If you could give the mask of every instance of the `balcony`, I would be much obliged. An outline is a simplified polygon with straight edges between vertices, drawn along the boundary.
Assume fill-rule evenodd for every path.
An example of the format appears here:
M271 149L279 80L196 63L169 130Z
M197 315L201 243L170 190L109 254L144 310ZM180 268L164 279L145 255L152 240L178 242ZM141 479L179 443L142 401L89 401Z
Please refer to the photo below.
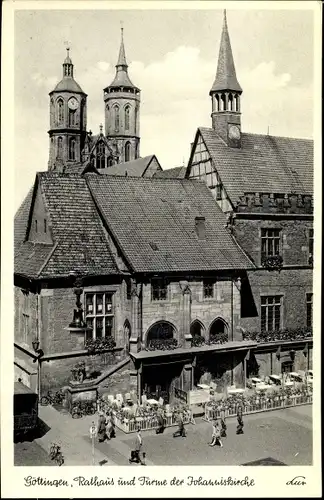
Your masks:
M286 328L280 330L272 331L243 331L243 340L250 340L254 341L258 343L267 343L284 341L284 342L305 340L312 339L313 335L312 328L306 327L301 328L293 329Z

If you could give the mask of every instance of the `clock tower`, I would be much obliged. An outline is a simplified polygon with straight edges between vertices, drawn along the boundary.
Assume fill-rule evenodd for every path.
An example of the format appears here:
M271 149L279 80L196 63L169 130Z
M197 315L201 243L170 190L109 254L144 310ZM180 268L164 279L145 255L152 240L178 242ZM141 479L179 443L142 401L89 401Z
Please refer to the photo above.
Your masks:
M212 124L213 128L226 144L230 147L241 148L241 114L240 101L242 89L237 79L230 41L228 30L226 14L226 10L224 10L224 18L220 46L217 70L215 80L209 94L212 100Z
M73 72L74 67L71 59L69 55L69 49L67 49L67 55L63 64L63 78L50 93L50 129L48 132L50 140L48 170L63 170L64 166L81 162L81 152L83 148L86 134L87 116L86 118L87 104L87 94L85 94L79 85L74 79Z

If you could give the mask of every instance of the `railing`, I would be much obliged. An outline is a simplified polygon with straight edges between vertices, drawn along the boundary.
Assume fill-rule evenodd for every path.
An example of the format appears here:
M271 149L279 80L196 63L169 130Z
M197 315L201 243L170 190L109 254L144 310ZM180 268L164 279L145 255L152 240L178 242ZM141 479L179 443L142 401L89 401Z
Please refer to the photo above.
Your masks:
M279 397L266 401L264 400L257 404L251 404L243 406L242 404L238 404L233 407L224 409L220 408L213 408L206 404L205 409L205 413L204 420L210 421L222 417L227 417L236 416L237 414L238 407L243 407L243 414L250 414L255 413L282 408L307 404L311 404L313 401L313 397L311 393L307 395L302 395L298 396L294 395L283 397L277 396Z
M115 425L121 430L126 433L136 432L139 427L142 431L149 430L153 430L159 427L159 423L157 417L137 417L128 419L126 418L121 418L113 411ZM178 425L178 415L171 413L165 415L164 420L164 427L170 427ZM188 411L183 414L184 420L184 424L195 423L193 416L191 411Z

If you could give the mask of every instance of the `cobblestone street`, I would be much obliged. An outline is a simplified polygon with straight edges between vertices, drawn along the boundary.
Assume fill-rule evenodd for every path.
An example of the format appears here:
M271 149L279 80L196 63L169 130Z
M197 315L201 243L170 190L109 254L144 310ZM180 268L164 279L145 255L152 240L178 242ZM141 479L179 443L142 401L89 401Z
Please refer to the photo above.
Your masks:
M196 419L196 425L187 425L187 438L172 438L175 428L167 428L163 435L157 435L153 432L143 432L143 443L147 458L146 465L242 465L253 461L269 458L282 462L287 465L312 465L312 405L291 408L245 416L244 434L239 436L235 435L236 427L236 418L228 418L227 438L223 439L224 447L208 447L211 437L211 424L200 419ZM44 455L44 450L48 451L51 440L60 441L65 459L65 466L74 465L92 465L92 451L89 430L93 417L85 417L79 420L74 420L68 415L63 415L49 407L39 409L42 417L51 429L47 434L31 443L19 443L15 445L15 465L46 465L47 454ZM125 434L117 429L116 438L108 442L95 444L95 465L128 465L128 460L135 438L133 434ZM33 451L27 455L21 448L29 448Z

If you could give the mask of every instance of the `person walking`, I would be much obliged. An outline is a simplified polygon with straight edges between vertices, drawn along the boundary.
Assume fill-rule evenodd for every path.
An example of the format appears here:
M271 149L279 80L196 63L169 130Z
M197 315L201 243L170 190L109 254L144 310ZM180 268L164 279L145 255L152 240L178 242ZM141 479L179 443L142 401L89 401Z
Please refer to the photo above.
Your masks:
M221 432L221 437L227 437L227 427L225 414L225 410L222 409L221 412L220 416L221 418L221 427L220 434Z
M180 412L178 418L178 430L173 433L173 438L181 436L182 437L186 437L186 434L184 426L184 421L182 412Z
M115 426L112 415L110 414L108 414L106 418L106 435L108 440L115 437Z
M140 463L141 465L145 465L144 458L145 460L145 455L143 452L143 461L140 456L141 449L142 451L143 442L141 434L141 430L138 426L136 435L135 442L134 450L131 451L131 456L129 460L130 463L134 462L136 463Z
M241 406L239 406L237 413L237 419L238 423L236 433L237 435L242 434L244 434L243 427L244 427L243 418L243 411Z
M165 429L164 421L164 417L163 410L161 409L158 414L157 417L158 424L158 428L156 430L156 434L163 434L163 433Z
M214 419L213 423L212 440L210 444L209 442L209 446L215 446L217 443L220 447L224 447L223 446L221 439L221 434L218 422L215 420Z
M104 414L101 412L99 413L98 428L98 441L100 442L104 442L107 437L106 430L106 419Z

